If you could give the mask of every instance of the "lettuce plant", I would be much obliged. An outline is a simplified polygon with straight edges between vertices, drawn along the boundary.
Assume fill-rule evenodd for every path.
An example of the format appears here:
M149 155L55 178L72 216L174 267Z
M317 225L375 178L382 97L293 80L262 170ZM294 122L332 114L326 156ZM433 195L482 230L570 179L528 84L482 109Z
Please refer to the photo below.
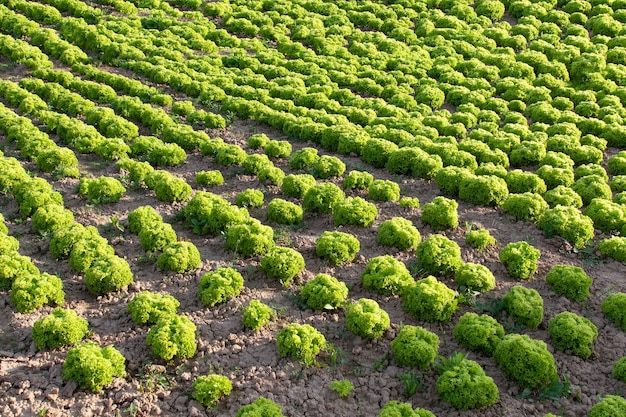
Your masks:
M434 198L431 202L424 205L422 211L422 221L432 226L433 230L437 231L454 228L458 227L458 211L457 213L458 203L454 200L440 196Z
M247 146L251 149L256 149L263 148L270 140L270 138L265 134L259 133L261 134L254 134L247 138Z
M257 300L251 300L247 307L244 309L242 321L244 326L254 330L258 330L269 323L275 315L275 313L273 309L267 305Z
M339 177L343 175L346 169L345 164L338 157L326 155L323 155L318 158L315 163L313 172L317 178L324 179L328 179L334 177Z
M70 309L56 308L49 314L39 319L33 324L32 337L38 349L56 349L60 347L77 343L87 336L89 332L87 320L78 316L75 311Z
M196 326L186 317L179 315L167 315L161 317L148 333L147 338L147 345L151 347L153 355L169 362L176 357L181 359L190 358L195 354L197 345L195 339Z
M128 215L128 222L129 228L132 233L138 234L144 229L152 226L152 224L160 224L163 220L160 214L151 206L141 206L131 211Z
M290 142L283 140L269 140L263 147L264 153L270 158L286 158L290 156L292 152L292 146Z
M100 257L94 260L92 264L86 269L84 280L87 287L91 294L96 295L101 295L109 292L118 291L125 288L133 282L133 275L127 261L115 255Z
M344 179L342 185L343 189L350 189L365 190L369 188L374 179L373 175L368 172L364 171L360 171L352 170Z
M37 167L43 172L51 173L56 176L78 178L80 174L79 171L79 164L75 154L71 149L62 147L53 147L38 154L36 161Z
M509 273L513 278L520 279L530 279L535 273L537 266L537 261L540 256L540 251L525 241L521 241L519 242L513 242L508 244L500 251L499 256L500 261L505 265Z
M459 320L453 330L453 335L458 344L469 350L483 353L488 356L492 356L494 351L501 340L504 336L504 328L497 320L488 315L481 315L471 312L466 312Z
M611 376L616 379L623 382L626 382L626 356L623 356L617 361L615 363L612 370Z
M405 289L402 298L403 302L402 309L421 320L430 321L438 321L445 322L450 320L458 308L458 299L456 291L452 290L445 283L438 281L434 276L428 276Z
M290 174L285 177L281 186L281 190L285 197L294 198L303 198L303 197L309 189L313 187L316 183L315 177L309 174Z
M281 186L285 176L285 174L283 170L277 167L272 166L263 167L259 172L258 176L258 180L262 183L268 183L272 185L280 187Z
M303 214L303 210L301 206L297 204L278 198L273 198L268 205L267 215L269 220L279 224L298 224L302 222Z
M220 303L227 302L230 298L238 296L243 288L244 282L242 275L236 270L230 267L223 267L206 273L201 277L199 285L198 294L201 301L207 306L212 307Z
M240 165L246 160L247 154L244 149L237 145L225 144L217 149L217 151L215 154L215 162L223 166Z
M583 203L581 198L574 190L567 186L560 185L546 192L543 196L544 199L548 204L552 209L558 205L567 206L578 208L583 207Z
M169 223L159 222L151 222L148 227L142 227L138 235L141 246L147 252L156 252L161 250L166 246L177 241L177 235L173 228Z
M515 323L531 328L536 328L540 325L543 318L543 299L537 290L517 285L511 288L502 298L504 308Z
M587 299L590 292L589 290L592 280L581 267L567 265L554 265L545 278L547 283L556 294L564 296L575 301L581 302Z
M249 217L248 211L232 205L229 202L217 195L209 192L197 191L190 201L186 204L182 211L184 217L187 223L192 229L194 233L202 235L206 234L217 235L225 231L231 226L243 221Z
M315 310L322 310L333 309L341 306L346 300L348 293L348 288L346 284L327 274L318 274L315 278L307 282L303 287L301 293L301 297L306 304L311 308Z
M598 336L598 332L597 328L591 321L584 317L566 311L556 315L549 321L549 332L554 348L560 350L567 351L586 360L593 352L593 345Z
M615 324L619 328L626 331L626 293L617 292L609 295L602 303L601 307L603 312L609 320Z
M218 170L211 170L209 171L201 171L197 172L195 176L195 180L198 185L201 185L206 187L210 187L223 184L224 180L222 173Z
M494 275L488 268L483 265L474 263L463 263L457 270L455 273L454 279L456 283L473 291L485 292L495 288L496 281Z
M168 294L160 294L147 291L143 291L134 297L127 305L126 311L131 315L133 322L139 325L153 325L163 316L176 314L177 310L180 305L179 300Z
M609 200L601 198L593 198L587 207L584 209L583 214L587 216L593 220L594 227L602 231L607 234L609 234L613 231L620 231L625 224L626 226L626 209L620 204L615 203Z
M96 230L92 233L88 233L75 243L73 244L69 258L69 265L72 270L79 272L84 272L93 264L96 259L106 257L113 256L115 252L114 248L108 244L107 240L96 233L97 229L93 228Z
M330 213L336 204L344 200L345 196L344 192L339 187L332 183L322 183L313 186L307 190L303 197L303 207L305 211L321 213Z
M462 265L461 253L460 248L457 243L440 234L435 234L430 236L417 246L416 253L418 260L418 266L425 274L440 275L445 275L453 273Z
M87 198L90 203L95 204L114 203L120 200L120 199L126 191L126 189L119 180L111 177L102 176L95 179L82 178L79 185L79 194Z
M486 249L489 246L493 246L496 244L496 240L490 233L487 229L471 229L466 234L466 241L472 248L480 250Z
M5 233L0 232L0 255L9 255L18 251L19 247L19 242L16 238Z
M442 192L452 196L458 195L461 181L466 178L470 178L472 176L472 172L468 169L454 166L446 166L438 171L435 176L435 182L436 184Z
M421 234L411 221L402 217L394 217L381 223L378 229L377 240L381 245L395 247L400 250L415 249L421 241Z
M580 177L572 186L572 189L582 198L583 204L587 205L595 198L602 198L610 200L612 196L612 192L609 185L606 180L602 176L595 174Z
M545 211L549 209L549 206L539 193L526 192L521 194L509 194L502 206L504 212L515 217L516 219L521 220L534 222L538 221Z
M502 340L497 346L494 352L494 359L504 374L509 378L514 380L521 388L535 388L549 383L558 379L558 375L554 358L543 341L533 339L526 335L516 334L512 333L504 336Z
M544 181L536 174L520 170L513 170L508 172L505 178L509 192L519 194L528 192L538 194L542 194L547 191L547 187Z
M306 366L313 365L315 358L327 345L325 337L317 329L310 325L304 324L290 323L277 334L276 338L279 355L283 357L289 356L299 360Z
M210 375L203 375L196 378L192 385L193 392L192 397L206 407L213 408L221 398L229 395L232 390L232 383L228 378L222 375L212 374Z
M332 212L335 226L350 225L365 227L370 226L374 223L375 219L378 214L375 204L369 202L359 197L348 197L341 201L336 203L332 208Z
M335 265L341 265L352 261L356 256L360 249L360 241L354 236L347 233L336 231L324 231L316 241L316 252L318 256L328 259Z
M186 183L184 179L179 178L166 171L156 170L146 177L146 183L155 193L157 200L164 202L180 202L185 200L192 194L192 189L190 185Z
M618 236L615 236L601 240L598 246L599 252L603 255L614 259L620 262L626 262L626 237Z
M369 339L380 339L383 335L384 331L390 327L390 318L386 311L381 308L375 300L365 298L361 298L355 303L347 307L346 314L346 326L350 331L359 336Z
M368 194L367 198L374 201L395 201L399 200L400 196L400 187L396 182L388 180L374 180L370 185L368 189Z
M393 400L386 403L382 408L379 414L379 417L395 417L399 416L406 417L435 417L435 414L430 411L426 409L421 408L417 408L413 409L412 404L407 402L403 403Z
M10 297L17 310L21 313L30 313L47 304L64 305L65 294L62 282L58 277L45 273L41 274L37 271L36 273L25 273L15 277L12 283Z
M238 207L251 208L259 208L263 206L265 197L262 191L257 189L247 189L236 194L235 203Z
M292 154L289 160L289 164L292 169L301 171L305 170L308 171L314 169L320 157L318 154L318 150L314 148L306 147L297 151Z
M592 406L588 413L588 417L626 417L626 399L620 396L614 395L606 395L597 403Z
M577 248L583 248L594 235L594 227L592 219L582 213L574 207L557 205L553 208L546 211L538 222L538 226L543 229L545 234L549 237L554 235L558 235L564 238L573 244Z
M478 205L489 206L498 206L503 204L509 192L505 180L499 177L492 175L477 175L461 179L459 186L459 198L464 201Z
M305 269L305 262L301 253L294 249L286 247L276 246L269 251L261 260L261 269L266 273L269 278L277 279L284 287L289 286L292 279Z
M362 282L365 287L381 294L388 295L402 295L405 290L415 282L408 269L404 263L389 255L375 257L370 259L361 277Z
M277 404L271 400L267 399L263 397L260 397L250 404L241 407L238 411L235 417L284 417L281 407Z
M399 206L403 208L414 209L419 209L420 207L420 202L418 197L408 197L404 196L406 197L401 197L399 201Z
M253 256L264 255L275 246L273 229L269 226L264 225L258 220L253 218L249 218L244 221L236 224L229 227L226 233L226 248L233 250L243 256L249 257Z
M391 154L399 149L397 144L385 139L373 138L369 138L362 149L361 156L362 161L377 168L384 168Z
M125 363L125 358L119 351L112 346L108 346L103 348L94 342L87 342L76 346L70 349L67 354L63 367L63 372L62 376L63 380L73 380L77 382L80 387L88 389L94 392L98 392L111 383L114 377L122 377L126 376Z
M414 367L423 370L427 370L431 364L438 356L440 342L437 335L420 326L404 325L398 334L391 343L390 346L395 362L401 366Z

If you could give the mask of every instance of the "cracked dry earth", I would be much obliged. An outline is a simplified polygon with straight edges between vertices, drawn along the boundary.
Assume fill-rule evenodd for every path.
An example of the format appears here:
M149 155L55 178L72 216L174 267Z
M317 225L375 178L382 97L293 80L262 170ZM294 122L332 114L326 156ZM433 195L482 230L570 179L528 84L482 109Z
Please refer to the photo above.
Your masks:
M90 295L80 276L71 271L66 261L55 262L49 255L48 242L32 233L29 220L21 221L14 200L8 196L0 197L0 207L11 234L19 238L21 254L30 256L41 271L59 275L63 280L67 306L89 321L92 339L103 345L113 344L126 358L127 377L116 379L100 393L90 393L61 378L67 348L51 351L38 351L31 337L32 324L52 310L49 306L30 314L19 314L11 303L8 291L0 294L0 416L190 416L234 416L239 408L262 395L280 404L286 416L377 416L382 406L389 400L405 401L430 410L438 416L542 416L549 412L568 417L583 416L603 394L625 395L626 386L609 375L615 361L626 354L626 335L606 319L599 305L610 292L626 290L626 265L599 257L591 250L575 251L561 238L547 238L531 223L517 221L496 209L473 206L459 201L460 228L441 232L461 245L463 260L487 265L497 278L497 289L476 298L478 305L464 304L448 324L422 322L402 311L399 297L382 296L364 288L359 278L370 258L391 253L410 267L416 262L415 251L399 251L376 244L377 225L390 217L403 216L413 221L425 238L434 231L420 220L420 209L402 209L395 203L377 203L379 214L372 228L340 227L360 238L361 250L353 262L336 268L315 254L315 240L324 230L335 230L331 215L308 214L298 228L274 225L276 243L300 250L306 261L306 270L286 289L259 270L259 258L242 258L223 248L224 238L193 235L177 214L184 204L161 204L148 189L131 187L119 203L90 206L76 193L77 180L45 178L64 194L65 206L73 211L77 222L98 227L100 232L131 265L135 281L124 291L96 298ZM526 239L542 252L536 275L522 285L538 290L544 300L544 321L537 329L517 329L504 317L507 330L521 332L546 342L554 354L559 374L571 381L571 394L541 401L535 392L526 398L514 382L507 380L491 358L472 353L468 357L479 362L500 388L500 400L492 407L461 412L437 398L435 370L423 373L421 389L408 398L401 375L412 370L395 365L388 347L402 324L420 325L439 335L441 356L463 350L452 337L452 329L461 314L492 302L520 282L513 280L498 259L498 251L508 243ZM168 363L155 359L146 343L148 328L135 325L126 311L127 302L142 290L171 294L180 301L179 311L197 325L197 353L190 359ZM389 314L392 325L381 340L367 341L346 330L344 310L320 312L300 308L296 298L300 287L318 273L329 273L349 285L349 299L374 298ZM123 226L130 211L142 205L153 205L174 228L179 238L192 241L200 250L203 262L199 268L186 274L162 273L143 251L135 234L117 229L111 219L116 215ZM566 310L585 316L597 326L600 333L592 356L586 360L551 348L546 324L553 315ZM305 367L292 359L278 356L275 338L280 329L292 322L312 324L335 346L337 355L322 354L315 366ZM246 283L241 295L211 309L203 305L196 294L200 277L208 271L227 264L240 270ZM545 276L554 264L580 265L594 280L588 302L576 303L557 295L545 284ZM233 393L210 410L191 398L193 379L211 373L223 374L233 382ZM395 175L365 167L356 157L342 157L349 169L368 169L377 178L399 181L404 196L418 197L423 204L440 194L435 184ZM250 188L262 189L268 201L281 194L279 188L260 184L256 177L244 175L240 167L223 169L225 184L209 189L233 202L237 192ZM242 326L242 309L255 298L278 310L277 318L268 326L256 332ZM245 146L245 137L262 131L279 140L286 137L252 122L237 121L226 130L216 132L227 141ZM499 243L483 252L469 248L464 239L466 223L487 228ZM210 158L191 153L186 163L171 170L195 186L194 175L198 170L221 169ZM114 165L83 155L81 165L86 174L120 176ZM328 388L333 380L350 379L356 388L347 398L341 398ZM267 224L266 207L250 211L252 215ZM292 172L284 159L276 164L288 173ZM457 285L448 277L442 280L455 289ZM293 143L296 150L313 143ZM16 151L6 147L7 156ZM359 191L346 194L364 196Z

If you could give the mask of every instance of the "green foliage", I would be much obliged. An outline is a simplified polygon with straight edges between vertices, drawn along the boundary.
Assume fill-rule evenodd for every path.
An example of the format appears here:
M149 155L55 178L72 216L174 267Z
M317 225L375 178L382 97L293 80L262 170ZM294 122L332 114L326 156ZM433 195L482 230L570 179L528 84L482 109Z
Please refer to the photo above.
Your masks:
M459 185L459 198L464 201L478 205L491 206L498 206L503 204L508 194L508 189L505 180L499 177L492 175L480 175L467 177L462 179Z
M492 356L494 351L501 340L504 336L504 328L497 320L488 315L481 315L471 312L466 312L459 320L453 330L453 335L458 344L469 350L483 353L488 356Z
M109 292L118 291L123 289L133 282L133 275L127 261L115 255L99 257L93 261L90 266L86 269L84 280L87 287L91 294L96 295L101 295Z
M607 238L600 241L598 245L599 252L603 255L614 259L620 262L626 262L626 237L612 236L614 237Z
M453 273L462 265L461 253L459 245L455 242L440 234L433 234L426 239L417 246L416 253L418 260L417 265L424 274L441 275L441 276Z
M564 296L575 301L581 302L587 299L590 292L589 290L592 280L585 272L582 268L568 265L555 265L546 276L546 282L556 294Z
M362 282L365 287L381 294L388 295L402 295L406 289L415 282L408 269L404 263L389 255L375 257L370 259L361 277Z
M243 321L243 325L254 330L258 330L262 327L266 325L271 321L275 314L274 310L267 305L257 300L251 300L248 306L244 309L242 321Z
M192 194L192 189L190 185L186 183L184 179L179 178L166 171L156 170L145 178L146 184L155 192L156 198L160 201L169 203L174 202L180 202L185 200Z
M267 215L269 220L279 224L288 224L288 225L301 223L303 218L303 210L301 206L297 204L278 198L274 198L268 205Z
M364 171L360 171L352 170L344 179L342 185L343 189L351 189L364 190L369 188L374 179L373 175L368 172Z
M285 176L285 174L282 169L273 166L269 166L263 168L259 171L258 178L260 182L264 183L268 183L279 187L281 186Z
M163 248L163 252L157 259L157 266L163 271L173 271L179 273L187 272L200 266L201 262L201 257L197 248L192 242L184 241L177 241L169 244Z
M116 164L117 167L124 170L128 172L128 179L133 182L138 183L145 181L145 178L155 170L150 163L146 161L142 162L136 161L129 158L119 160Z
M416 197L402 197L399 202L399 206L404 208L419 209L420 207L420 202L418 198Z
M610 200L612 196L612 192L609 185L604 178L599 175L592 174L580 178L572 185L572 189L581 197L584 204L588 204L595 198L602 198Z
M237 413L235 417L284 417L281 407L279 405L272 401L263 397L259 397L252 403L241 407Z
M592 406L588 413L588 417L626 417L626 400L622 397L615 395L606 395L597 403Z
M538 226L543 229L546 236L551 237L555 235L559 235L569 241L577 248L583 248L594 235L594 229L593 222L589 217L584 215L575 207L558 205L553 208L546 211L542 217L538 220Z
M466 168L464 168L453 166L446 166L438 171L435 176L435 182L441 191L452 196L458 195L461 181L464 179L472 177L472 172Z
M438 321L445 322L450 320L455 312L458 308L458 302L457 293L451 289L444 283L439 281L432 275L418 281L406 289L402 297L403 300L402 309L421 320L430 321Z
M257 149L265 147L266 145L270 140L270 138L265 134L262 133L258 134L254 134L247 138L247 144L250 149Z
M554 316L549 323L549 332L554 348L560 350L567 351L586 360L593 352L593 345L598 336L598 332L597 328L591 321L584 317L565 311Z
M226 302L231 298L239 295L244 286L244 281L242 275L235 269L231 267L223 267L206 273L201 277L199 285L198 294L201 301L207 306L212 307L220 303Z
M223 232L231 226L239 223L250 217L247 209L240 209L232 205L226 200L215 194L207 192L197 191L192 199L187 203L182 212L187 222L192 228L194 233L204 235L204 234L217 235Z
M348 293L348 288L344 283L327 274L318 274L315 278L307 282L303 287L301 293L302 300L311 308L315 310L323 310L334 309L341 306L346 300Z
M263 146L264 152L269 158L286 158L290 156L292 151L292 147L290 142L283 140L270 140Z
M375 138L372 138L367 140L362 150L361 157L362 161L377 168L384 168L391 154L399 149L396 144L388 140Z
M323 155L316 160L314 167L314 174L317 178L324 179L328 179L332 177L339 177L343 175L346 169L346 167L342 160L335 156Z
M60 306L64 304L65 294L63 290L63 284L60 278L46 273L41 274L37 273L26 273L23 275L16 276L12 284L10 296L12 302L20 313L30 313L47 304Z
M485 249L489 246L494 246L496 243L496 239L491 235L487 229L471 229L466 234L466 242L472 247L476 249L481 250Z
M538 176L536 174L520 170L514 170L508 172L505 179L508 189L510 193L517 193L519 194L528 192L538 194L542 194L547 191L547 187L544 181Z
M350 380L346 379L340 380L333 380L330 385L330 389L335 392L341 397L347 397L353 392L354 388L354 384Z
M192 397L206 407L214 407L221 398L229 395L232 390L232 383L227 377L215 374L198 376L194 381L192 385L193 390Z
M142 227L138 234L139 240L142 247L146 252L154 252L162 250L166 246L177 241L177 236L172 226L168 223L154 221L148 224L147 227ZM153 217L149 218L153 220Z
M317 149L309 147L305 147L293 153L290 158L289 163L290 167L296 170L313 170L315 167L320 157Z
M127 305L127 312L131 314L133 322L139 325L154 325L160 318L164 316L176 314L177 310L180 305L179 300L168 294L160 294L147 291L142 291L131 300Z
M379 306L377 302L371 299L361 298L355 303L347 307L346 314L346 326L350 331L359 336L369 339L380 339L383 335L384 331L390 327L390 319L388 314Z
M601 307L603 312L609 320L615 324L619 329L626 330L626 293L617 292L609 295L602 303Z
M172 361L175 357L181 359L190 358L195 354L196 348L195 334L196 326L186 317L179 315L167 315L161 317L148 333L147 338L147 345L151 347L153 355L167 361Z
M463 263L457 270L454 277L455 282L461 286L473 291L485 292L495 288L496 281L494 275L488 268L483 265L474 263Z
M249 208L258 208L263 206L264 202L264 195L262 191L257 189L247 189L236 194L235 203L238 207Z
M286 197L293 198L302 198L306 193L309 189L315 186L316 182L315 178L309 174L290 174L285 177L281 186L281 190Z
M62 206L54 204L48 204L38 208L32 216L32 230L44 236L61 229L68 227L74 223L74 217L71 211L66 209Z
M181 165L186 159L188 156L184 148L175 143L157 143L148 153L148 161L155 166L174 166Z
M102 176L96 179L82 178L79 185L79 194L86 197L89 202L93 204L98 204L113 203L118 202L127 189L117 179L110 177Z
M335 204L332 208L332 212L335 226L347 225L351 225L364 227L371 226L374 222L378 212L375 204L369 202L359 197L348 197L343 200Z
M211 170L209 171L200 171L196 173L195 178L196 183L203 186L208 187L224 184L224 179L221 171L217 170Z
M546 192L543 196L544 199L549 205L552 209L558 205L567 206L578 208L583 207L583 203L581 198L574 190L567 186L560 185Z
M536 328L540 325L543 318L543 299L536 289L515 285L503 296L502 301L504 308L515 323L531 328Z
M553 355L549 352L546 345L543 341L532 339L527 335L513 334L507 334L497 346L494 352L494 359L504 374L509 378L514 380L523 388L535 388L549 383L558 379L557 371Z
M400 250L415 249L421 241L421 235L416 227L412 223L411 221L402 217L394 217L381 223L379 227L376 240L382 245L395 247Z
M623 382L626 382L626 356L623 356L617 361L615 363L612 370L611 376L616 379Z
M114 248L108 244L108 241L97 233L97 229L93 228L94 231L88 233L83 237L74 243L71 250L69 260L69 265L72 270L79 272L85 272L92 264L98 258L113 256L115 252Z
M508 244L500 251L499 256L500 261L505 265L511 277L518 279L530 279L535 273L537 266L537 261L541 255L540 251L525 241L518 242L513 242Z
M291 323L281 330L276 336L278 352L281 357L289 356L297 359L307 366L313 365L316 356L327 346L325 337L317 329L310 325L304 324Z
M294 249L286 247L276 246L269 251L263 258L261 261L261 269L266 273L269 278L277 279L282 285L286 287L290 285L292 279L305 269L305 262L301 253Z
M400 187L396 182L388 180L374 180L370 185L368 189L368 194L367 198L374 201L395 201L399 200L400 196Z
M437 417L433 413L428 410L421 408L417 408L413 409L411 403L401 403L397 401L393 400L386 403L381 410L378 417Z
M435 231L438 231L458 227L458 214L457 212L458 204L456 200L450 199L440 196L434 198L431 202L424 205L422 211L422 221L432 226Z
M226 235L226 248L233 250L241 255L249 257L263 255L273 248L275 244L274 239L274 234L273 229L269 226L263 225L258 219L250 218L242 222L235 224L228 228Z
M14 237L6 234L6 232L0 232L0 255L9 255L18 251L19 247L19 240ZM0 226L4 224L0 222Z
M77 382L80 387L88 389L94 392L98 392L113 381L113 377L122 377L126 376L125 363L125 358L119 351L112 346L101 348L96 342L88 342L76 346L70 349L67 353L62 376L63 380L73 380Z
M38 349L56 349L68 345L74 344L86 337L89 332L87 320L78 316L74 310L68 309L56 308L50 314L39 319L33 324L32 337Z
M332 183L322 183L313 186L306 191L303 200L303 207L305 211L321 213L330 213L336 204L344 200L345 196L344 192L339 187Z
M394 359L400 366L414 367L423 370L427 370L432 362L437 358L438 354L440 341L437 335L420 326L404 325L398 334L390 344L391 351L393 352Z
M352 261L360 249L360 241L354 236L347 233L336 231L324 231L316 241L316 252L318 256L328 259L335 265L341 265Z
M54 146L44 151L37 156L36 162L37 166L42 172L51 173L56 176L78 178L80 174L79 171L79 163L73 151L67 148Z
M538 221L545 211L549 209L548 205L541 195L530 192L526 192L521 194L509 194L502 206L504 212L513 216L519 220L522 220L534 222Z
M253 175L258 175L263 169L270 168L274 167L274 165L270 160L267 155L261 154L252 154L247 156L242 165L246 174Z
M499 397L497 386L491 377L487 376L482 368L477 362L466 359L465 355L458 353L454 353L450 359L445 358L435 367L440 374L437 383L437 391L440 399L448 402L457 409L466 410L488 406L498 401Z
M594 227L608 234L614 231L620 231L626 223L626 209L622 205L603 198L593 198L587 207L584 209L583 214L587 216L593 220Z
M215 162L223 166L242 165L246 158L248 154L240 146L236 145L225 144L217 149L215 156Z
M132 233L139 234L143 230L149 227L152 227L153 224L160 224L163 220L160 214L151 206L141 206L131 211L128 215L128 220L129 228Z

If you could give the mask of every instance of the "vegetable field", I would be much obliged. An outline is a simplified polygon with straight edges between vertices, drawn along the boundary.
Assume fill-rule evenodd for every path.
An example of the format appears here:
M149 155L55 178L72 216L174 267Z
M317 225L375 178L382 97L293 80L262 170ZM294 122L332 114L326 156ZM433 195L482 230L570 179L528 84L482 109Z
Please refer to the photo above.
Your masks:
M0 314L0 416L421 416L626 416L626 0L365 0L93 0L0 0Z

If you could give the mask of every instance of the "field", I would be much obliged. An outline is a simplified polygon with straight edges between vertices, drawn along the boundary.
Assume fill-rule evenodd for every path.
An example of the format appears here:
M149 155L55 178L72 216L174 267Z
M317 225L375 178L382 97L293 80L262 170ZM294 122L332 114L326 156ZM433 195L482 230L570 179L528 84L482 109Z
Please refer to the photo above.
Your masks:
M626 1L434 0L363 1L205 0L0 0L0 317L0 416L233 416L262 396L275 402L286 416L397 416L384 407L393 400L440 416L624 416L626 370L613 371L626 350ZM91 342L98 347L114 346L124 359L122 371L100 385L88 386L105 373L84 377L68 372L68 353ZM88 321L88 329L74 341L51 348L37 338L35 328L59 306ZM439 344L426 362L406 364L392 342L414 326L435 334ZM322 349L307 357L276 343L291 324L310 325L326 339ZM178 309L140 324L127 306L145 291L177 299ZM491 350L467 344L479 331L459 336L459 321L472 313L493 317L504 333L491 335ZM167 339L153 330L174 318L190 323L193 349L156 348ZM503 340L512 340L526 334L554 363L552 372L523 361L532 353L507 355ZM224 375L233 388L205 405L193 382L206 375ZM341 250L319 242L332 231L359 241L355 252L335 262ZM271 307L271 319L257 329L244 324L251 300ZM310 290L322 273L344 284L348 294L314 300L318 293L341 294L329 284ZM554 317L566 311L587 325L557 332ZM364 318L351 315L364 300L374 300L383 311ZM213 278L230 267L243 277L243 286ZM482 248L471 242L471 236L482 229L496 240ZM557 284L552 280L563 265L578 273ZM384 260L396 263L368 282L375 264ZM475 381L487 381L498 393L476 400L486 388ZM518 309L511 295L519 289L529 295ZM385 241L385 228L400 220L405 222ZM469 375L470 359L489 377ZM354 386L341 395L335 381L349 381ZM282 251L292 256L286 262L272 261ZM159 215L133 221L141 210ZM609 399L618 403L617 409L601 411ZM453 366L454 353L468 355ZM452 374L452 391L442 382ZM435 279L439 290L425 288Z

